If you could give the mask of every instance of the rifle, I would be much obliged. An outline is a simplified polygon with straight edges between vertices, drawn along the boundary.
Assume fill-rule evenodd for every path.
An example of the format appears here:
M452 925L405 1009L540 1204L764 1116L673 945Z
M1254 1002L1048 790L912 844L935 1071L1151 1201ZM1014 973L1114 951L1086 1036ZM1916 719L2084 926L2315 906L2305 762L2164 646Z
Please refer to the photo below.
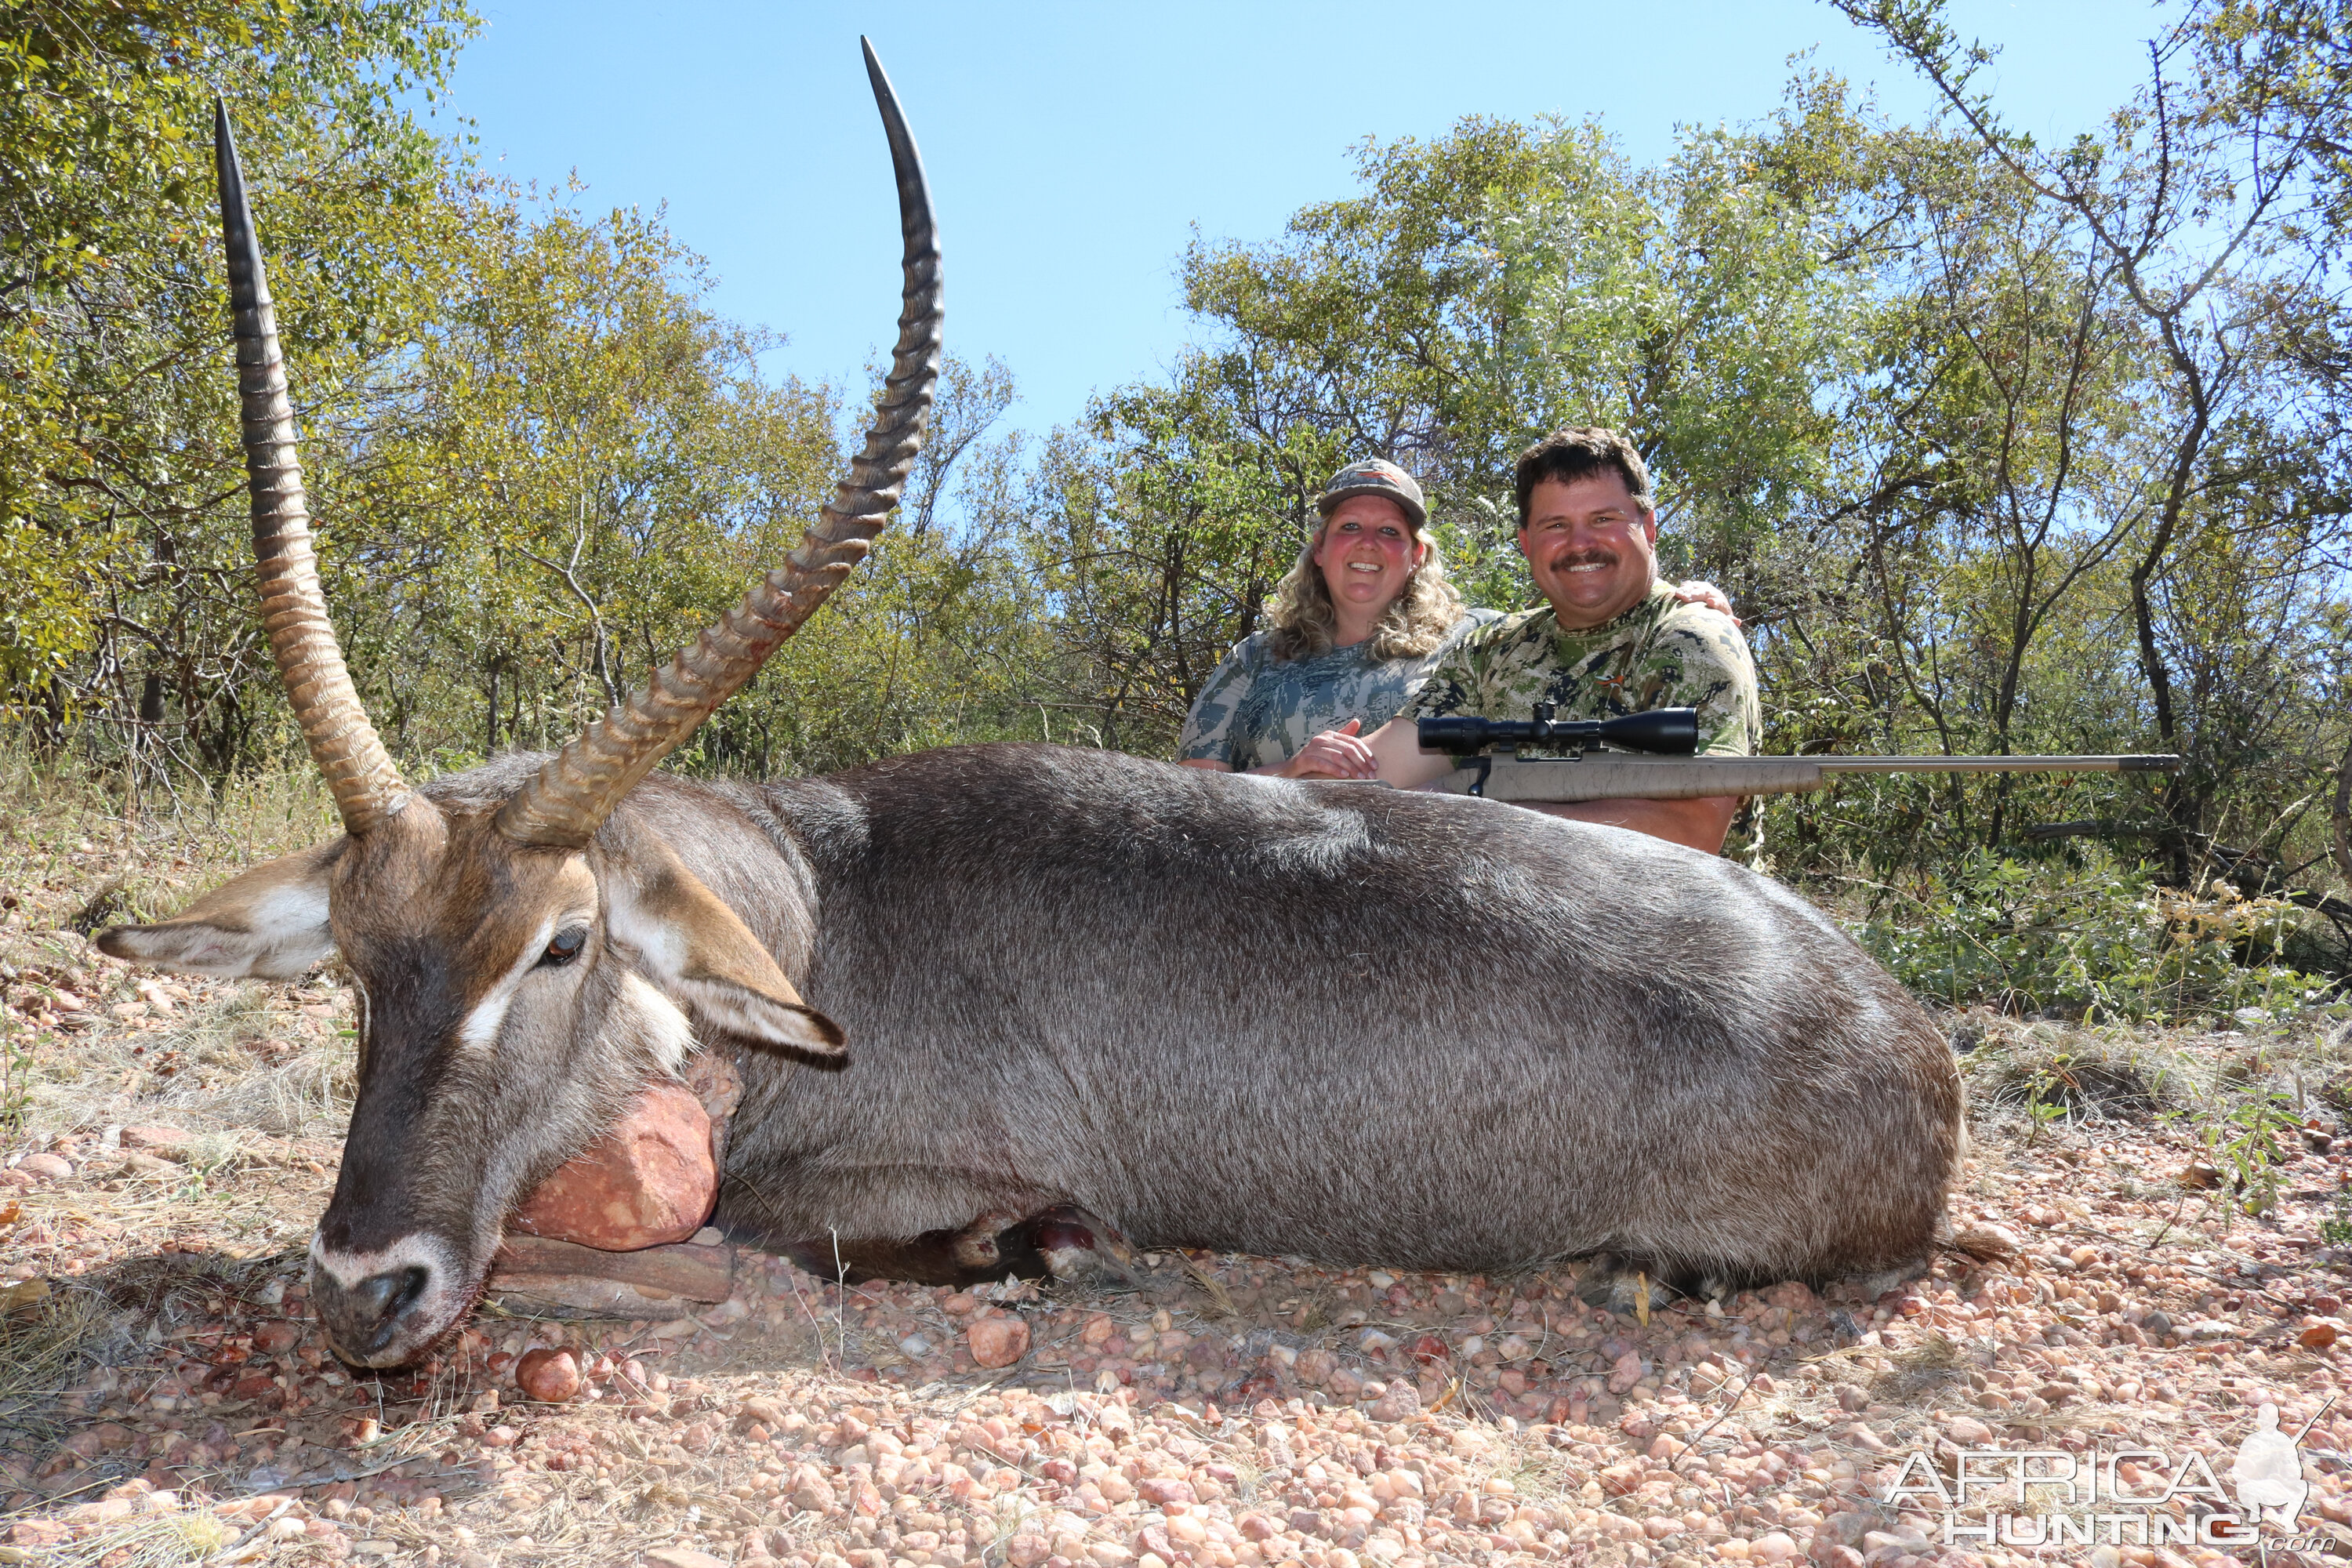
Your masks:
M1551 703L1539 703L1528 721L1447 717L1423 719L1416 724L1422 750L1470 757L1470 762L1433 786L1446 792L1516 803L1568 803L1612 798L1683 799L1815 792L1845 773L2021 772L2151 773L2179 772L2182 759L2173 755L1974 756L1697 756L1697 710L1687 708L1655 710L1599 721L1557 721ZM1518 746L1571 743L1580 749L1567 757L1523 758L1513 754Z

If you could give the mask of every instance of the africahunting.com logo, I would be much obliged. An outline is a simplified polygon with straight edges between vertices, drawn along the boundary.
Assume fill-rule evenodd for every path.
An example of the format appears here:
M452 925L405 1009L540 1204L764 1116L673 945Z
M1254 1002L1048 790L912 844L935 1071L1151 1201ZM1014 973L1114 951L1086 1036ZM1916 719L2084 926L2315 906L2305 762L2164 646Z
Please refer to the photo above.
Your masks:
M1948 1477L1925 1452L1911 1452L1881 1500L1887 1504L1941 1514L1943 1545L2061 1546L2269 1545L2292 1548L2303 1543L2293 1535L2309 1492L2298 1446L2311 1422L2292 1436L2279 1430L2276 1406L2264 1402L2237 1450L2226 1489L2202 1455L2137 1447L2087 1450L1981 1448L1959 1450Z

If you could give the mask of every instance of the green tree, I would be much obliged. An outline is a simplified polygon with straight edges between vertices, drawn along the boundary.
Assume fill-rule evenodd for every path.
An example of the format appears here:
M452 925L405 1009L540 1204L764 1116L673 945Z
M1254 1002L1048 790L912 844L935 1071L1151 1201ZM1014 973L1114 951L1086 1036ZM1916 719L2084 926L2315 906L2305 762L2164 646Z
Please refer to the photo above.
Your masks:
M242 510L218 274L209 136L213 92L225 94L241 126L277 263L281 321L315 427L349 416L341 396L407 341L433 300L437 195L450 148L418 126L407 104L412 89L433 94L473 20L461 6L435 0L124 4L36 0L0 21L0 715L37 716L53 737L69 711L109 710L129 742L202 741L201 672L221 647L195 647L179 635L182 621L216 603L227 558L219 539ZM194 702L168 728L158 716L165 693Z
M1832 82L1803 80L1774 122L1756 132L1690 132L1670 163L1634 169L1595 124L1525 126L1471 119L1435 142L1367 143L1358 157L1365 195L1302 210L1283 240L1263 246L1195 244L1186 260L1189 302L1228 339L1213 362L1245 432L1276 448L1304 425L1338 450L1396 457L1422 477L1469 581L1489 601L1524 603L1527 584L1508 542L1510 467L1527 442L1563 424L1602 423L1629 430L1661 476L1661 511L1683 565L1735 573L1825 459L1829 426L1818 392L1848 374L1861 274L1841 232L1848 195L1868 164L1862 130Z
M2207 675L2263 658L2250 624L2231 616L2225 580L2251 574L2290 602L2315 590L2310 575L2342 533L2343 510L2246 508L2281 462L2310 473L2309 404L2287 384L2297 370L2290 346L2298 326L2337 319L2335 270L2327 247L2311 243L2336 209L2347 77L2340 16L2315 5L2201 5L2151 43L2151 80L2098 132L2052 150L2005 126L1981 80L1990 51L1960 41L1933 0L1839 0L1841 10L1880 34L1940 92L1953 127L2070 242L2109 304L2085 301L2137 338L2126 438L2105 443L2105 458L2072 493L2087 512L2106 497L2106 516L2130 534L2123 557L2150 727L2159 746L2189 754L2191 769L2164 792L2167 848L2178 879L2225 816L2234 779L2266 760L2211 698L2220 687L2185 675L2179 650L2216 636L2245 645L2205 664ZM2241 571L2206 571L2214 549L2245 555Z

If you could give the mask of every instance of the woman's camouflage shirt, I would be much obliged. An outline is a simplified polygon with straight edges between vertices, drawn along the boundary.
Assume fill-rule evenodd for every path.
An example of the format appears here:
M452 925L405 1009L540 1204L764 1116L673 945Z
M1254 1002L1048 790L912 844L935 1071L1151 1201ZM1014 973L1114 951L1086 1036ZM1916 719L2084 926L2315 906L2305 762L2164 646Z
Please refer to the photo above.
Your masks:
M1358 718L1366 735L1395 715L1453 644L1477 626L1498 618L1495 611L1470 611L1430 655L1373 659L1361 643L1299 659L1277 660L1268 647L1270 633L1256 633L1232 649L1214 669L1197 697L1175 754L1180 761L1206 760L1223 763L1237 771L1278 763L1297 753L1313 735Z
M1398 716L1406 719L1463 715L1524 721L1538 701L1552 701L1559 720L1595 720L1662 707L1689 706L1698 710L1701 754L1755 754L1760 741L1760 708L1753 659L1735 621L1718 611L1677 601L1670 585L1661 584L1630 611L1600 627L1563 633L1549 605L1492 621L1464 637L1441 659Z

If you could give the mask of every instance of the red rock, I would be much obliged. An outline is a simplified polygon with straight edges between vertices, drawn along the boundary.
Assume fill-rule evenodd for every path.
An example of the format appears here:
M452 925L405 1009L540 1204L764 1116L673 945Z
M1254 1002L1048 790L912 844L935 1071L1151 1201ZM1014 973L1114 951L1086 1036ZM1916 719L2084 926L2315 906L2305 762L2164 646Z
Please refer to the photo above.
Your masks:
M72 1166L62 1157L52 1152L37 1152L25 1156L14 1169L42 1181L62 1180L72 1175Z
M966 1332L974 1361L981 1368L999 1368L1011 1365L1028 1352L1031 1332L1025 1320L1016 1317L990 1317L972 1321Z
M142 1150L153 1152L173 1151L182 1149L192 1141L192 1134L182 1129L165 1126L126 1126L121 1131L121 1147L125 1150Z
M2336 1342L2340 1331L2338 1324L2329 1321L2322 1320L2312 1322L2301 1331L2297 1337L2299 1344L2315 1349L2326 1349Z
M803 1465L794 1474L791 1500L794 1509L824 1514L832 1512L838 1504L837 1493L829 1479L814 1466Z
M745 1420L775 1428L782 1427L784 1413L783 1407L770 1400L760 1398L751 1398L741 1401L738 1406L739 1415Z
M533 1400L550 1404L568 1402L577 1396L583 1384L579 1360L572 1350L541 1347L524 1354L515 1367L518 1386Z
M68 1507L58 1515L59 1521L69 1525L88 1525L110 1523L130 1517L136 1512L136 1503L130 1498L110 1496L99 1500Z
M684 1547L662 1547L647 1552L643 1560L648 1568L728 1568L726 1561L712 1554Z
M292 1347L301 1338L301 1327L295 1322L281 1320L263 1322L255 1328L252 1338L255 1352L265 1355L276 1355Z
M520 1231L611 1251L626 1251L685 1240L699 1229L712 1210L717 1186L709 1116L693 1092L681 1084L650 1084L607 1133L558 1171L526 1201L511 1223Z

